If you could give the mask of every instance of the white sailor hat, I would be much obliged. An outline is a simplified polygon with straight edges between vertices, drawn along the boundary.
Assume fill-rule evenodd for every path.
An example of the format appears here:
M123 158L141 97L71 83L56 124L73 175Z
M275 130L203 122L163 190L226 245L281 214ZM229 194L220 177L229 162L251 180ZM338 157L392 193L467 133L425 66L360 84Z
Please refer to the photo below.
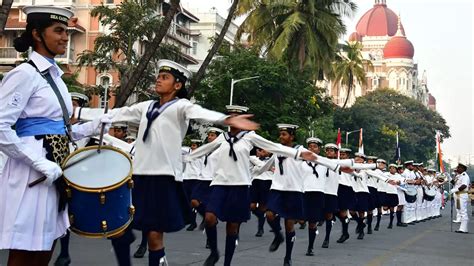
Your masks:
M382 163L386 164L386 161L383 159L378 159L377 158L376 163Z
M409 161L405 161L404 164L405 165L407 165L412 164L413 166L414 162L413 160L407 160Z
M299 127L298 125L291 124L287 124L281 123L276 125L278 127L280 131L286 131L291 134L294 135L296 131Z
M418 166L416 167L420 166L424 166L423 165L422 163L413 163L413 166Z
M213 133L219 134L223 132L223 130L219 128L215 127L210 127L208 128L207 128L206 132L207 134L212 132Z
M128 125L126 123L120 122L116 122L118 123L113 123L111 128L123 128L121 129L126 128L124 129L128 128Z
M27 15L27 23L35 22L39 20L50 20L62 23L63 24L68 25L68 20L72 17L74 13L70 10L65 8L52 6L27 6L23 8L23 12Z
M374 161L378 159L378 157L376 156L367 156L367 159L370 160L374 160Z
M389 168L392 167L397 168L397 164L391 163L390 165L389 163Z
M125 137L125 140L131 140L135 141L136 140L136 136L132 134L128 135Z
M368 157L364 154L359 152L357 152L353 155L356 157L358 157L366 159Z
M397 168L401 169L402 167L403 169L403 165L397 165Z
M432 168L427 169L428 172L431 172L436 173L436 170Z
M317 143L315 144L321 145L323 143L321 139L314 137L310 137L306 139L306 143L308 144L313 143Z
M458 162L458 166L457 164L458 168L460 166L465 170L467 170L467 165L463 164L465 163Z
M331 149L338 150L338 146L336 144L332 143L327 143L324 147L325 151L327 149Z
M198 143L196 144L202 143L202 140L198 139L190 139L191 143Z
M185 67L173 61L165 59L162 59L157 62L158 67L158 72L163 72L163 71L171 73L176 79L179 82L187 83L185 82L191 77L192 73Z
M348 153L351 153L353 151L349 148L342 148L341 147L340 152Z
M241 114L248 113L246 112L250 109L248 107L235 105L226 105L227 114L228 113L234 113Z
M72 92L70 93L71 97L72 100L76 100L80 102L82 103L80 104L84 104L89 102L89 98L85 95L81 93L76 92Z

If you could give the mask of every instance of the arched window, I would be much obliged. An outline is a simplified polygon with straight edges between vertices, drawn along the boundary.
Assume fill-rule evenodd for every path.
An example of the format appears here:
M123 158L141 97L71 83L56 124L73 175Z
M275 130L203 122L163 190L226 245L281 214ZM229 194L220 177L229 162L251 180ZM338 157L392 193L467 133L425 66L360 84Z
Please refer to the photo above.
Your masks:
M99 91L100 100L99 104L99 108L104 108L106 103L105 93L105 89L106 87L108 92L109 90L109 88L112 84L112 76L109 74L99 74L96 79L96 83L97 87L101 89L100 93Z

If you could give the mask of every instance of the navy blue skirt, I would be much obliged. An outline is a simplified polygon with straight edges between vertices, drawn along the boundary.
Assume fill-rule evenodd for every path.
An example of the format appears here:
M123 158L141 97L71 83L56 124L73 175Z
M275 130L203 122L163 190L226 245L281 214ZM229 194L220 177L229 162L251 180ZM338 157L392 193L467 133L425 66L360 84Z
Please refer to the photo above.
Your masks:
M369 209L370 194L366 192L357 192L355 193L356 197L356 203L354 209L354 211L363 212L368 211Z
M191 221L191 209L183 188L182 183L175 181L173 176L153 175L133 175L134 187L132 191L132 200L136 210L133 222L133 228L144 231L171 232L175 232L180 230Z
M286 219L297 220L304 220L304 201L302 192L289 191L271 190L269 196L267 208L274 213Z
M326 194L325 193L324 206L324 213L335 213L338 209L338 197L334 195Z
M218 219L222 221L227 222L239 223L248 221L250 218L250 196L249 187L245 185L243 186L227 186L215 185L211 187L211 192L209 197L209 201L206 207L206 211L215 214Z
M209 200L209 198L211 191L211 186L210 188L211 181L199 180L198 179L191 194L191 200L196 200L200 202L202 204L207 204Z
M198 182L199 181L194 179L192 180L183 180L183 186L185 193L186 196L188 200L188 202L190 202L192 198L192 194L195 187Z
M355 204L355 194L352 188L353 187L342 185L340 184L338 188L338 209L341 210L352 210Z
M325 194L322 192L318 192L314 191L314 192L309 191L304 193L304 208L305 218L307 222L314 223L324 221L324 206Z
M368 188L370 193L369 202L369 211L373 210L376 208L377 208L381 207L378 195L376 188L372 187L369 186Z
M252 181L252 185L250 188L251 198L251 202L253 203L257 203L260 205L266 206L268 199L272 182L271 180L263 180L255 179Z
M376 192L378 193L379 203L380 201L380 206L388 206L386 201L387 193L385 192Z
M398 206L399 203L398 198L398 194L392 194L386 193L385 200L385 206L390 207L394 207Z

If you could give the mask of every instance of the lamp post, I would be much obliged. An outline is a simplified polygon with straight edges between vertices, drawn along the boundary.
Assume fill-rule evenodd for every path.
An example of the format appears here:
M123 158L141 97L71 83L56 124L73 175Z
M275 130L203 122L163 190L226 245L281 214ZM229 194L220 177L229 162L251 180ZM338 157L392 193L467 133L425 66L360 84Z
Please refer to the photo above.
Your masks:
M360 130L359 128L358 130L354 130L352 131L346 132L346 139L345 144L347 147L348 143L348 136L352 133L359 132Z
M231 79L231 85L230 96L230 100L229 105L232 105L233 96L234 84L239 82L241 81L253 79L259 78L261 76L254 76L252 77L245 78L234 80L235 79Z

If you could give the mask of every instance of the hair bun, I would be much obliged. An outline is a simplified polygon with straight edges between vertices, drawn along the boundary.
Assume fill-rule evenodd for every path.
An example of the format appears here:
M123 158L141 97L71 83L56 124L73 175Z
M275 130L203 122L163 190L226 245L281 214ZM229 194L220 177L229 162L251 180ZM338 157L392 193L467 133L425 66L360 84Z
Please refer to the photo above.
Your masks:
M25 52L30 48L28 47L33 46L33 40L30 32L29 36L28 37L28 32L24 32L21 36L14 39L14 46L15 50L21 53Z

